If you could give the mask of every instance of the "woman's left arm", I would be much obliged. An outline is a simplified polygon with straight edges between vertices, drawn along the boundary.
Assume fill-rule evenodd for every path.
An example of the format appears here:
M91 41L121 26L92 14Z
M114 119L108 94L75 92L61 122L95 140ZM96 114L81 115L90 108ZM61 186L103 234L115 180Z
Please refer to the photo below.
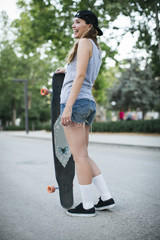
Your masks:
M66 106L62 115L62 117L61 121L63 125L66 125L66 121L69 120L70 123L71 121L72 107L77 98L82 86L86 73L89 60L90 56L91 56L92 48L91 42L88 39L84 38L83 38L79 40L79 42L77 52L77 61L76 72L76 76L73 82L73 83L69 97L67 101Z

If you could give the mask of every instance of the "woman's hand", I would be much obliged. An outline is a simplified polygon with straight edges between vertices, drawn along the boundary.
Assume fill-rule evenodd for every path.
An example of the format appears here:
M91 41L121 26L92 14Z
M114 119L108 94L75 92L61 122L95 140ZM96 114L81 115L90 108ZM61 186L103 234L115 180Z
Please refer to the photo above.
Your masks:
M54 72L58 74L61 73L65 73L65 68L56 68L58 69Z
M67 126L71 124L72 123L71 119L72 111L72 107L66 106L64 110L61 118L61 122L63 126Z

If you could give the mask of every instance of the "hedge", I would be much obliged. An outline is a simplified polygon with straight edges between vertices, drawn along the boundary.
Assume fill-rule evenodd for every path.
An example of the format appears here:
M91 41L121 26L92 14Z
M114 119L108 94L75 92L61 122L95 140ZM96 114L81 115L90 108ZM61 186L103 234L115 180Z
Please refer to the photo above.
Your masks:
M137 120L129 121L123 120L125 121L107 122L94 122L92 126L92 132L124 132L143 133L160 133L160 119L155 119L157 120ZM37 125L35 125L35 130L44 130L51 131L51 125L49 124L40 124L40 123ZM25 127L15 127L12 126L4 128L4 130L25 130ZM30 129L31 131L31 126Z
M51 124L46 124L40 123L42 124L38 123L40 124L35 124L34 129L35 131L40 130L52 131L51 130ZM4 127L3 130L8 131L20 131L24 130L23 131L25 130L25 126L6 126L8 127ZM32 131L32 126L29 125L29 131Z
M95 132L124 132L143 133L160 133L160 119L155 119L157 120L144 120L126 121L107 122L94 122L92 126L92 131Z

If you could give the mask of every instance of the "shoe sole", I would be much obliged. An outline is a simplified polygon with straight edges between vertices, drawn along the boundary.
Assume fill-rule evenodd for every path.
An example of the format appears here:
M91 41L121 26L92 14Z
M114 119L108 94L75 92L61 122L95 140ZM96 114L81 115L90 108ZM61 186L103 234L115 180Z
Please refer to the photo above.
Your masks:
M90 214L75 214L77 213L73 214L68 212L66 212L67 215L73 217L89 217L87 218L91 217L95 217L96 215L96 213Z
M95 210L99 211L106 210L110 210L111 209L116 205L114 204L111 205L97 208L95 206Z

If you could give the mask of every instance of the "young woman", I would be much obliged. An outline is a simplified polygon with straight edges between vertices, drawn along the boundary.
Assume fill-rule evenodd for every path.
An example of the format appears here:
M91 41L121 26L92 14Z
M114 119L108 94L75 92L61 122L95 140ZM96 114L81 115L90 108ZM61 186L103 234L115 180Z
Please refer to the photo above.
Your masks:
M90 11L79 11L75 16L74 22L72 26L75 39L78 39L69 53L67 61L68 62L67 69L62 68L58 68L56 72L59 73L66 72L66 73L61 93L61 120L69 147L75 161L76 171L80 188L82 199L82 203L75 208L67 210L67 214L71 216L95 216L95 210L102 210L112 208L115 204L108 189L102 174L96 164L88 155L88 150L89 130L96 113L96 105L91 90L95 80L96 80L101 64L101 52L97 40L97 35L101 36L103 33L98 27L98 20L95 14ZM93 181L100 193L100 198L97 204L94 206L92 195L92 191L91 187Z

